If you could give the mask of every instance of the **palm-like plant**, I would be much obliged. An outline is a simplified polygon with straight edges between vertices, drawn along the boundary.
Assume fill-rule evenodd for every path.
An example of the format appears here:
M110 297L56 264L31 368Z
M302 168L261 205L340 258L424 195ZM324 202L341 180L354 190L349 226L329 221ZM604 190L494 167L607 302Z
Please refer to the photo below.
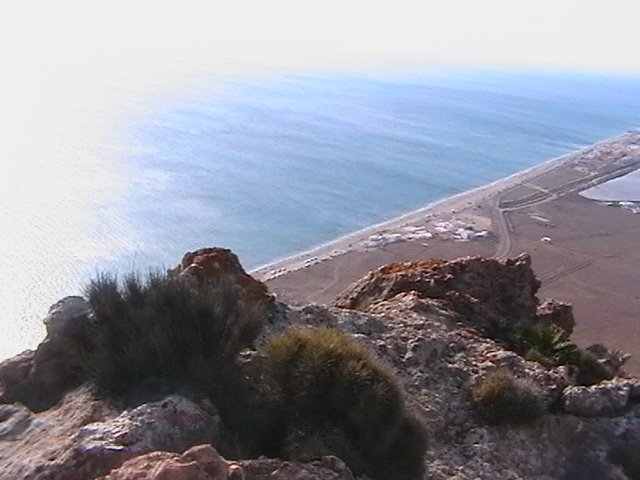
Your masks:
M575 359L578 348L573 342L568 339L565 331L556 325L535 325L524 329L517 335L516 342L517 348L525 358L532 360L538 361L549 366L555 366L570 363Z

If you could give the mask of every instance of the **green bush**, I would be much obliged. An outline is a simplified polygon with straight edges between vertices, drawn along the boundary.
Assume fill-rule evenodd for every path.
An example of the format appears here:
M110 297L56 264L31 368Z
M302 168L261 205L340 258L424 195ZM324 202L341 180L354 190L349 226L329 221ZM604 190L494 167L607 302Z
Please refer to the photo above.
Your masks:
M289 458L306 460L329 452L339 456L358 474L362 473L377 479L404 479L421 478L424 472L423 458L426 442L423 428L404 403L402 392L391 371L371 356L364 347L348 335L332 329L320 328L316 329L293 329L271 340L265 348L269 369L278 388L279 401L286 416L286 424L280 438L282 455Z
M90 282L84 291L94 312L94 323L88 328L84 338L77 339L85 352L84 369L87 376L98 388L100 392L117 395L149 382L158 382L173 387L184 384L210 385L214 378L226 378L239 351L258 335L263 319L258 312L248 312L239 308L231 286L222 284L197 286L180 277L171 277L161 273L151 273L144 279L131 274L121 283L114 276L102 275Z
M601 382L604 380L609 380L614 377L614 373L604 365L591 353L582 349L578 349L569 363L577 368L577 378L576 380L579 385L590 386Z
M535 360L548 366L555 366L568 363L571 359L578 347L569 340L565 331L556 325L534 325L526 328L517 333L513 342L516 350L528 359Z
M502 424L521 425L531 423L537 419L543 412L542 403L539 395L534 388L523 381L516 378L507 371L500 370L489 374L472 389L472 402L476 410L484 420L491 424Z
M510 343L514 349L526 359L531 361L535 361L549 368L561 365L567 365L575 367L577 372L577 383L581 385L592 385L612 378L616 372L599 361L597 357L588 351L580 348L570 340L562 329L554 325L534 325L520 331L511 339ZM627 357L620 353L621 359L618 363L623 364Z

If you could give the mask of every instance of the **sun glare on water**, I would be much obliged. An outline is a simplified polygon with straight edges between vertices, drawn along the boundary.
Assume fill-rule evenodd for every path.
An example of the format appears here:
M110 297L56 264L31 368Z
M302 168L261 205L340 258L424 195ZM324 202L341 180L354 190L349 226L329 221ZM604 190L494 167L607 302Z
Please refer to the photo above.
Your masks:
M99 236L101 224L114 220L104 217L117 212L96 211L96 205L109 205L109 199L122 195L127 182L116 169L99 156L95 146L106 145L99 136L101 129L96 120L100 105L70 85L65 90L61 84L40 89L27 85L13 85L10 92L4 92L8 100L4 105L7 123L0 128L10 133L0 146L2 162L2 187L0 191L0 246L2 253L0 257L0 303L3 307L0 323L3 333L0 345L0 358L16 353L28 345L33 345L43 334L41 322L34 321L33 316L44 317L49 305L64 295L79 292L80 271L98 258L108 258L115 246L113 239ZM78 102L83 95L84 105Z
M134 153L132 144L122 142L122 131L140 115L148 114L147 107L164 92L197 76L199 65L183 66L176 62L161 62L156 57L138 61L134 58L95 55L92 49L79 43L74 50L58 55L40 36L41 44L10 50L6 58L7 73L0 78L0 128L3 134L0 144L0 276L0 303L3 307L0 316L0 360L35 345L44 337L44 326L40 320L45 317L49 306L64 296L81 294L83 284L100 270L122 265L123 258L133 259L143 245L125 211L132 180L131 165L122 160Z
M48 306L66 294L78 294L89 270L123 252L135 252L142 244L120 208L130 186L130 173L121 161L130 146L119 144L112 131L123 122L144 114L145 101L157 93L211 71L224 72L233 64L234 74L249 72L244 68L296 68L357 70L365 65L384 66L418 63L501 66L547 65L553 68L570 68L638 70L634 26L639 14L637 2L625 0L623 10L597 1L536 2L520 7L507 0L451 2L424 12L425 2L369 3L342 1L308 2L286 1L276 4L243 0L220 5L192 0L169 6L150 1L93 3L70 0L51 2L10 2L0 8L0 132L0 278L0 359L35 345L43 334L43 325L36 320L45 316ZM575 17L570 36L565 30L567 16ZM611 19L606 17L616 11L628 12ZM606 35L593 35L609 27Z

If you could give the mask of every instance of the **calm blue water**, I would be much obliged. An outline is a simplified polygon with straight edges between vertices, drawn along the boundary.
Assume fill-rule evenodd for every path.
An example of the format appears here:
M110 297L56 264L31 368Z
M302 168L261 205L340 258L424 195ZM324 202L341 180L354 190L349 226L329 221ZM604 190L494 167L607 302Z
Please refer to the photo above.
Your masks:
M158 90L164 93L147 95L145 87L115 84L82 96L73 87L47 111L26 115L23 133L1 157L14 159L0 188L0 273L11 280L0 284L0 326L5 337L0 342L0 359L37 343L44 333L40 322L50 305L64 295L80 293L82 283L102 269L119 272L176 264L184 252L204 246L225 246L237 253L247 270L426 205L433 201L485 184L559 155L640 126L640 77L539 73L432 71L399 75L277 75L245 77L213 77Z
M286 75L235 81L209 91L204 87L195 92L177 92L122 129L123 141L144 151L121 160L133 178L122 209L141 236L137 262L173 264L185 250L207 245L227 246L237 252L248 269L423 206L430 202L481 185L607 137L640 125L640 78L583 75L480 72L451 72L426 75L364 77L355 75Z

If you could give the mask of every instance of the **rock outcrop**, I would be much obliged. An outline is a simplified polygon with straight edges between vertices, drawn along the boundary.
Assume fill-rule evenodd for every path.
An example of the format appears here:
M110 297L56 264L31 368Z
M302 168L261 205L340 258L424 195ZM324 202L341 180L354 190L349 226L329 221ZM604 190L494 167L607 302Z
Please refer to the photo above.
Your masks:
M353 475L341 460L335 457L325 457L315 462L305 463L266 459L227 461L210 445L198 445L181 454L157 451L131 459L99 480L261 480L354 480Z
M570 386L565 389L562 396L564 411L571 414L588 417L609 416L614 416L623 414L627 408L631 407L640 402L640 379L618 379L614 381L605 381L592 386Z
M81 389L70 393L61 405L40 415L34 414L23 407L3 405L4 419L2 423L5 433L0 439L6 442L1 449L0 466L0 479L69 480L88 479L107 474L130 459L149 452L161 451L182 452L194 445L205 443L216 443L220 440L222 426L215 408L207 401L195 402L186 398L174 395L157 402L146 403L119 413L113 408L100 401L94 400L89 392Z
M88 304L82 297L67 297L52 305L44 321L48 335L35 351L28 350L0 364L0 402L7 403L20 402L35 411L45 410L58 403L66 391L80 384L79 367L79 358L74 340L80 332L91 320L91 312Z
M390 264L373 271L343 291L334 302L336 307L366 311L373 309L378 302L387 301L400 293L416 292L425 304L457 314L458 320L483 330L490 335L500 332L506 333L517 328L521 328L535 322L538 305L536 294L540 284L531 268L530 256L524 254L514 259L501 260L476 257L467 257L450 261L436 260Z
M82 380L81 370L86 346L81 339L87 337L90 328L96 326L89 303L83 297L69 296L52 305L44 322L48 335L35 351L28 350L0 364L0 402L7 403L20 402L34 411L45 410L57 404L66 392L80 384ZM269 318L274 307L274 296L269 293L265 285L247 274L236 257L230 250L219 248L206 248L185 254L180 264L169 273L196 280L196 286L206 284L212 286L228 299L233 297L233 307L237 322L242 325L253 325L256 318Z
M219 248L205 248L186 253L178 266L170 270L170 274L193 278L200 283L210 283L222 285L231 290L245 302L253 304L271 305L274 301L274 296L269 293L265 284L255 279L244 270L237 256L227 249Z
M575 325L570 305L552 301L539 302L536 296L538 284L527 256L505 261L477 258L396 264L372 272L345 291L331 307L312 305L295 309L276 302L263 285L247 275L231 251L220 249L204 249L188 254L173 272L203 282L226 282L250 309L257 305L271 314L257 343L288 328L334 327L353 336L395 373L406 399L428 431L428 448L425 454L426 480L490 480L570 480L575 479L626 480L640 478L640 379L618 378L590 386L576 386L575 371L564 365L553 367L526 360L508 347L497 334L536 324L554 324L569 334ZM28 479L33 480L193 480L273 480L312 479L353 480L357 478L342 460L330 452L303 462L269 458L236 458L228 447L233 436L216 406L200 392L188 390L135 405L96 399L90 388L78 385L73 337L92 318L85 302L76 297L55 304L47 318L48 336L35 352L24 353L0 364L0 480ZM528 426L490 425L477 413L472 400L473 389L495 372L506 372L530 387L540 401L542 414ZM260 351L243 350L238 361L247 368L260 363ZM600 347L601 356L611 359L613 353Z
M575 320L573 314L573 310L571 305L567 303L558 301L554 299L545 299L537 308L537 316L536 323L542 325L555 325L564 331L564 332L567 337L571 335L575 326Z
M265 284L257 280L245 271L239 261L237 256L227 249L219 248L203 248L193 252L189 252L184 255L179 265L169 271L169 275L181 277L192 281L199 287L205 286L217 296L226 300L233 300L227 303L230 308L229 315L234 317L236 324L245 326L242 338L251 343L260 332L251 327L256 325L256 319L268 319L272 317L275 311L275 296L270 294Z
M524 479L632 479L637 477L623 474L625 468L633 469L633 452L640 434L640 403L630 397L635 380L617 379L604 384L607 390L622 391L622 396L612 410L589 410L608 401L608 395L599 391L600 387L575 387L571 373L566 367L548 368L525 359L471 327L451 327L447 312L424 311L418 295L400 294L387 301L380 302L368 313L316 306L290 310L288 314L292 325L320 325L331 326L351 333L390 364L405 386L407 395L425 423L429 438L429 448L425 459L429 480ZM507 371L536 389L544 407L544 414L528 427L489 426L476 414L471 402L471 391L477 383L495 371ZM575 410L576 401L566 401L577 390L585 397L580 399L586 410ZM624 462L614 462L611 458L624 458Z

